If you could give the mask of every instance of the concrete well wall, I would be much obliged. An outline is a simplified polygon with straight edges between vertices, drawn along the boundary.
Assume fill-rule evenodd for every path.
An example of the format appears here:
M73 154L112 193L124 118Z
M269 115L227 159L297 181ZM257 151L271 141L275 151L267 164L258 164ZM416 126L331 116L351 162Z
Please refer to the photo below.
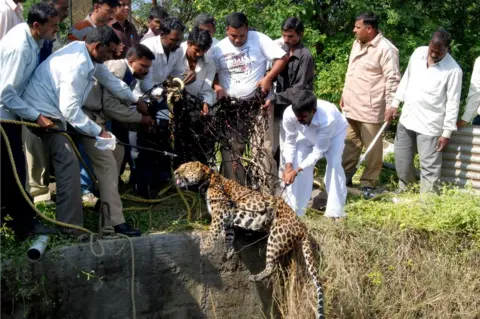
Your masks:
M135 288L136 319L168 318L265 318L280 317L272 304L272 290L263 283L253 283L248 280L249 272L256 273L262 270L265 264L265 239L240 251L237 257L226 260L226 251L222 243L217 244L215 252L206 256L200 256L200 242L207 234L202 232L181 234L154 234L132 239L134 246L135 274L134 282ZM29 318L96 319L123 319L132 318L131 285L131 249L128 241L124 239L100 241L104 248L104 256L97 257L92 254L89 243L49 250L40 262L31 265L31 270L35 278L43 279L45 293L52 302L52 309L47 313L41 313L35 305L36 301L32 300L26 305L30 314ZM23 309L18 309L13 316L8 313L8 293L4 293L8 287L2 287L2 318L21 318ZM236 239L236 251L240 249L264 236L264 234L257 235L239 234ZM100 253L100 247L95 244L94 249ZM87 274L93 275L89 279Z

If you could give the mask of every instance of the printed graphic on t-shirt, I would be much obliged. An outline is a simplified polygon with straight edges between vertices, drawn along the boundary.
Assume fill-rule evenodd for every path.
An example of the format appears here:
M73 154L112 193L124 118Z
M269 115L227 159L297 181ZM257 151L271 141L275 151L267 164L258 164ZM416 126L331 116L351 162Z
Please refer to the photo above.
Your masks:
M242 48L240 53L228 53L223 55L223 61L222 65L223 69L230 73L231 78L233 83L241 83L242 79L248 78L252 73L253 65L254 61L250 54L250 46L245 46L247 47Z

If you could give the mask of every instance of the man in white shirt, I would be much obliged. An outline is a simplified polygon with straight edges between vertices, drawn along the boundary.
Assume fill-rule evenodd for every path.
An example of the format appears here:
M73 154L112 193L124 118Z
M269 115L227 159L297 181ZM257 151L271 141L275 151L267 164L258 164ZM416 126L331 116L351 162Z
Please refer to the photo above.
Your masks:
M469 91L467 99L465 111L461 119L457 124L458 127L462 127L468 125L473 117L472 125L480 125L480 57L477 57L476 61L475 61L470 84Z
M272 88L272 82L285 67L288 61L288 55L266 35L255 31L249 31L248 22L246 14L235 12L226 17L226 29L227 37L218 43L209 54L215 62L218 76L218 81L214 85L218 100L227 95L245 100L252 98L257 87L261 87L264 94L268 94ZM257 141L263 137L263 144L256 142L252 147L253 156L259 152L264 154L260 164L263 176L258 176L268 181L266 191L271 192L274 186L270 179L277 174L273 151L273 109L269 109L268 118L268 128L263 136L256 133L252 140ZM231 138L233 151L222 149L223 167L225 177L245 183L245 174L242 164L239 160L243 153L247 142L239 134L243 128L234 128ZM266 74L267 61L274 61L272 68L268 74Z
M150 9L148 20L148 27L149 27L148 31L143 37L140 41L141 42L142 42L147 39L160 35L160 29L161 21L169 16L169 15L166 10L162 7L158 6L155 6Z
M325 217L341 218L346 214L344 209L347 193L345 181L345 175L342 165L342 157L347 127L347 121L334 104L317 99L311 91L303 90L296 94L291 105L285 110L283 118L283 127L285 131L285 140L282 154L286 162L282 180L287 185L285 199L291 208L300 216L304 216L312 192L314 168L319 159L325 157L327 161L327 166L324 180L328 197Z
M184 62L184 73L191 71L195 72L195 80L189 84L185 86L187 92L195 96L201 97L204 101L202 111L204 115L208 114L210 108L215 102L215 93L213 90L213 83L216 71L215 63L206 54L212 45L212 39L209 32L195 27L189 34L187 42L182 43L181 48L184 55L183 64Z
M23 7L21 3L25 0L0 0L0 41L8 32L8 31L18 24L24 22L23 15Z
M144 80L140 82L138 87L143 93L153 88L156 85L160 86L151 93L154 95L161 95L163 82L170 76L175 77L182 75L183 71L183 54L182 50L178 50L184 38L184 33L185 27L179 19L172 17L167 17L162 22L160 29L160 36L152 37L140 43L146 46L154 53L155 57L151 70ZM163 114L163 119L168 119L168 115Z
M183 61L184 55L180 47L183 41L185 27L179 19L172 17L168 17L161 21L160 35L153 37L141 42L152 51L155 56L151 69L147 76L137 84L136 90L138 95L142 95L151 89L151 95L160 97L158 100L153 102L150 112L157 122L154 133L140 128L137 133L133 132L129 132L130 144L138 143L138 146L151 147L157 148L164 151L171 151L169 121L169 112L167 102L162 98L163 88L163 83L169 76L176 77L180 77L184 72L184 66ZM136 188L140 196L149 198L153 196L152 189L158 187L163 183L170 179L170 158L149 152L140 151L136 152L132 150L132 158L135 162L136 178ZM189 84L193 79L191 75L184 78L185 84ZM149 142L154 134L155 146ZM194 71L189 73L194 75Z
M212 48L219 43L219 39L218 41L214 36L216 32L216 22L214 17L209 14L204 13L200 13L202 14L197 15L194 20L194 28L196 27L200 29L201 30L205 30L209 32L212 38L212 44L211 46Z
M119 41L113 29L107 26L103 26L89 30L85 42L75 41L53 54L37 68L23 95L26 102L33 106L41 114L52 119L59 128L66 129L68 124L83 134L96 137L99 144L106 144L110 149L114 148L116 138L82 113L82 107L94 83L94 77L111 92L121 99L130 101L137 104L140 108L146 108L145 103L140 101L132 93L131 88L111 74L103 64L106 60L110 59ZM58 220L75 225L83 225L83 219L78 160L68 140L62 134L35 130L42 140L46 149L53 161L57 186L56 213ZM66 232L77 232L70 230L62 230Z
M190 94L198 98L199 103L198 108L193 113L191 108L181 108L182 104L176 106L174 112L176 118L178 116L186 118L188 122L182 120L177 122L175 140L180 142L175 149L180 163L194 160L198 160L205 164L214 156L214 141L213 137L207 135L204 128L206 118L215 102L215 94L212 87L216 71L215 63L208 57L207 53L212 44L212 39L210 33L206 30L201 30L197 27L194 27L188 36L188 40L181 45L182 52L184 53L183 63L185 72L191 71L195 72L195 80L189 84L185 86L185 90Z
M38 55L40 51L40 44L42 40L53 40L58 29L59 19L58 14L51 6L42 3L33 5L28 12L27 23L22 23L14 27L10 31L0 42L0 119L17 120L21 117L25 120L35 122L43 127L53 126L52 122L33 108L31 104L25 102L21 96L38 63ZM24 199L16 184L5 144L2 137L1 166L1 200L2 206L6 207L9 214L14 218L12 226L16 232L35 231L34 212ZM1 124L9 139L16 167L21 183L25 185L25 157L23 152L21 136L22 126L11 124Z
M395 117L399 104L404 103L395 138L395 164L401 190L405 189L409 184L415 182L414 153L418 151L420 159L420 193L438 190L442 161L442 152L448 144L451 133L457 129L456 124L459 108L462 80L462 70L448 52L452 36L446 31L441 29L434 33L428 46L420 47L415 50L410 59L407 69L402 78L392 104L393 109L392 116Z

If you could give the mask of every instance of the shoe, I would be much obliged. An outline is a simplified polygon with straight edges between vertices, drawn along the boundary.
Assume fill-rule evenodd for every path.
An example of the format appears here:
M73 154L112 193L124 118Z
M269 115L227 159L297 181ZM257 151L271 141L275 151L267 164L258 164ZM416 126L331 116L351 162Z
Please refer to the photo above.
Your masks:
M349 178L348 176L346 179L346 186L349 187L353 187L353 182L351 177Z
M361 186L361 190L365 199L373 198L375 196L374 189L375 191L374 187L367 186L363 186L362 188Z
M124 223L114 226L114 229L117 234L118 233L125 235L129 237L140 237L141 235L141 234L140 230L131 228L128 224Z

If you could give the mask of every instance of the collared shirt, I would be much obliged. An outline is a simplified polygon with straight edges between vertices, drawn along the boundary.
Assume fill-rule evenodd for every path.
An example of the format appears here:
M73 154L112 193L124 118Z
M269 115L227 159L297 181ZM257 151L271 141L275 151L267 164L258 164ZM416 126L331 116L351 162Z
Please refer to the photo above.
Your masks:
M140 43L141 43L147 39L151 38L156 36L153 31L149 28L147 33L144 35L140 41Z
M0 0L0 40L7 34L9 30L20 23L24 22L23 15L23 7L20 3L16 4L13 0Z
M23 95L26 102L33 106L44 116L61 120L64 124L67 122L85 134L96 136L100 133L101 128L86 116L81 109L94 83L94 77L111 92L119 98L133 102L139 101L133 95L129 87L109 72L105 65L93 62L84 42L75 41L51 55L47 60L38 67L33 76Z
M43 40L43 45L40 51L39 58L39 64L46 60L53 52L55 52L64 46L64 44L61 39L59 34L57 31L56 37L53 41Z
M121 41L125 46L121 54L118 58L121 59L125 58L127 52L129 48L135 45L140 43L140 39L137 31L134 25L127 20L125 20L123 27L118 21L114 20L109 24L113 29Z
M293 163L295 157L297 140L300 135L304 136L313 146L312 152L298 165L303 169L314 166L324 155L328 151L332 139L343 132L347 127L347 122L345 118L334 104L321 100L317 100L317 109L311 121L310 125L303 125L299 123L293 111L291 105L286 109L283 116L283 127L285 131L285 137L283 153L286 163Z
M313 84L315 68L313 57L309 49L305 48L301 42L294 50L293 55L289 56L287 67L278 75L277 80L276 92L270 100L273 104L286 107L292 103L293 96L298 92L302 90L306 90L313 91ZM283 44L282 49L289 54L289 47Z
M229 95L238 98L249 96L253 93L257 86L258 81L264 77L266 72L267 62L283 58L286 54L279 46L274 44L273 40L264 34L256 31L249 31L247 40L242 47L235 47L227 37L214 46L210 55L215 62L217 70L220 85L224 88Z
M215 95L212 86L216 71L215 64L205 53L204 58L200 58L197 62L195 69L196 76L196 80L192 83L185 86L186 91L191 94L200 97L202 97L204 102L210 105L210 106L214 104L215 99ZM184 55L183 60L185 73L190 69L188 61L186 54L187 46L187 40L181 46L182 51Z
M398 107L401 102L404 102L400 122L408 129L424 135L433 136L442 136L450 139L451 133L457 129L456 124L459 108L462 80L462 70L449 53L439 62L427 68L428 47L424 46L416 49L410 58L408 66L403 76L395 96L392 107Z
M125 123L139 123L143 116L136 110L136 106L129 101L121 100L109 91L104 88L97 80L95 83L88 96L83 106L82 110L93 120L99 125L103 125L110 119ZM115 77L121 80L133 90L135 86L136 81L133 70L126 59L119 59L106 61L104 65Z
M399 65L399 57L397 48L379 32L373 40L365 44L360 43L358 40L354 41L349 59L349 63L345 79L345 83L342 96L344 105L342 111L346 117L355 120L366 123L382 123L384 120L385 108L391 106L393 98L399 84L401 76Z
M154 95L160 96L163 90L163 82L166 80L168 76L177 77L181 75L184 71L183 58L183 51L180 47L175 51L170 53L167 60L167 56L164 51L160 36L156 36L148 39L141 43L149 48L155 54L155 60L152 61L152 65L145 79L139 82L135 90L137 95L141 95L145 92L149 90L155 85L159 86L151 92ZM160 112L156 115L158 119L169 119L168 115L164 112Z
M146 78L140 83L141 91L145 92L150 89L155 85L161 85L170 75L174 77L180 76L184 72L183 59L184 55L182 49L178 48L175 52L169 52L168 60L163 47L160 36L152 37L146 40L141 43L149 48L155 54L155 60L152 61L152 65Z
M21 23L10 30L10 31L0 42L0 118L5 119L16 119L18 116L27 120L34 121L39 116L39 112L21 98L21 96L38 64L38 55L40 51L39 45L32 36L29 26L25 23Z
M85 19L80 21L75 24L74 25L71 30L67 36L67 39L69 43L73 41L84 41L89 30L90 30L97 27L91 18L90 13Z
M461 119L466 122L470 122L476 114L480 115L480 57L478 57L475 62L471 78L471 81L468 94L465 111Z

